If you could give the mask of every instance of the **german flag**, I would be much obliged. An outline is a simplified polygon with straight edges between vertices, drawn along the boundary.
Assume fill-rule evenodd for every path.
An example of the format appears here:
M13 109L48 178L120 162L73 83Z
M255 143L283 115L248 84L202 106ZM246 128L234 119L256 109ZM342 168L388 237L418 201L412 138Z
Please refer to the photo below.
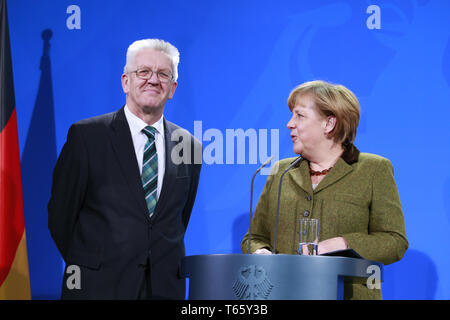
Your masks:
M19 148L12 68L9 33L6 6L6 0L0 0L0 299L31 299L25 230Z

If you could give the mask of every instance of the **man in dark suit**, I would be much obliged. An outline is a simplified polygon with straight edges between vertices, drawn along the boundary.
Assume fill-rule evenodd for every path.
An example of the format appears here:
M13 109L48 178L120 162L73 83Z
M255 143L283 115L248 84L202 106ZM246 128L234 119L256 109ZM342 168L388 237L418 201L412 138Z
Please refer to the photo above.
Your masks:
M185 130L166 120L163 116L165 102L173 97L177 85L179 53L175 47L165 41L154 39L135 41L128 49L126 65L122 77L122 84L126 99L126 105L116 112L80 121L70 127L67 139L54 170L52 192L48 207L50 232L66 264L62 294L62 299L185 299L185 280L180 277L180 263L185 254L184 237L196 195L201 166L198 155L201 151L201 143Z

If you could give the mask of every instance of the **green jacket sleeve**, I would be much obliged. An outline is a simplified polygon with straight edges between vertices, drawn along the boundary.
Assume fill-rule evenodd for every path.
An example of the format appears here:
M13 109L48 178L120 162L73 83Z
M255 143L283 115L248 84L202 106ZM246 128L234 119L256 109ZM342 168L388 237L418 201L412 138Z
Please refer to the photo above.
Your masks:
M394 178L394 174L392 165L390 161L384 158L380 160L372 178L372 200L370 210L368 232L358 232L340 235L347 241L349 248L353 249L366 259L371 260L378 261L386 265L397 261L401 259L409 245L406 236L403 213L397 188Z

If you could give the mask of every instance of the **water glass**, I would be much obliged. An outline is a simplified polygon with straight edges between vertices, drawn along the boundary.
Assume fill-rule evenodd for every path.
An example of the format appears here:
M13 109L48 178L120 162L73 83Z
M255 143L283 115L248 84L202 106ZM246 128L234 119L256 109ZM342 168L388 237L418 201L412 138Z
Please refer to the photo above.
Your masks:
M319 230L319 220L317 219L301 218L303 219L299 219L299 246L298 253L302 255L317 255L318 250Z

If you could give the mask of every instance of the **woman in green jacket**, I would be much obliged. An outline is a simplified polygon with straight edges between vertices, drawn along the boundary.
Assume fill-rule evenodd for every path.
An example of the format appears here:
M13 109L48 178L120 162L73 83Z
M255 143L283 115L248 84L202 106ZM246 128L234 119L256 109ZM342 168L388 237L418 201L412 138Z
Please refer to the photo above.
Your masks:
M319 254L350 248L359 253L363 258L380 262L386 265L400 260L408 247L402 210L391 162L387 159L374 154L362 153L353 145L360 116L359 102L353 93L342 85L335 85L322 81L313 81L302 84L293 90L287 100L292 116L287 126L291 133L294 152L304 159L284 175L280 201L277 237L277 253L298 254L298 220L305 217L319 219ZM280 161L274 168L268 178L257 205L252 222L251 252L257 254L271 254L275 221L279 181L282 173L297 158L288 158ZM365 284L350 283L344 285L344 299L381 299L381 290L368 288ZM248 232L241 243L242 252L248 252Z

